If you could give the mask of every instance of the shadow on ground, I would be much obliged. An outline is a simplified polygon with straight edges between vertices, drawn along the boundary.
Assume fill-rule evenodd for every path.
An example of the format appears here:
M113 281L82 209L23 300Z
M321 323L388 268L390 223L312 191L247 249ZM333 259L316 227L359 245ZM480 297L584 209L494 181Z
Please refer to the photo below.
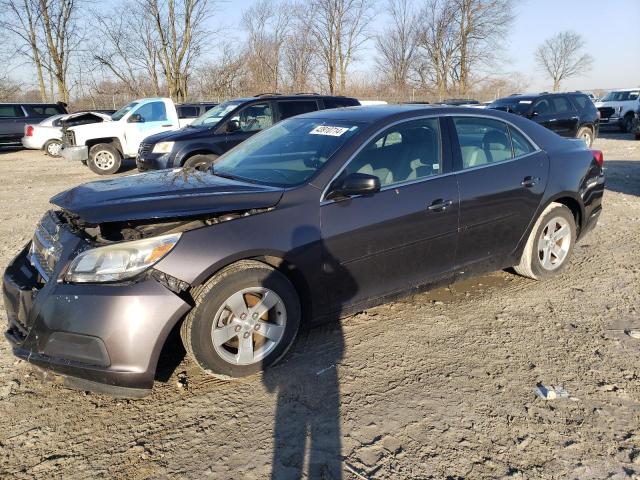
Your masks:
M610 161L605 158L605 164L606 188L609 190L626 194L640 196L640 161L620 161L612 160Z

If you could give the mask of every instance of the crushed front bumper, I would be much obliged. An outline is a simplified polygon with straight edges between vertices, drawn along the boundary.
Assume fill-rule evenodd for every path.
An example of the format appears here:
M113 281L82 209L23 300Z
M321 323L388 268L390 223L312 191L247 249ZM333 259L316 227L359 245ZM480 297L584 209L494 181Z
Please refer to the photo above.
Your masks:
M8 327L5 335L11 344L15 355L42 368L67 377L66 384L72 387L101 392L116 396L133 397L144 396L152 388L157 362L163 345L171 330L190 308L186 302L151 277L135 282L115 285L103 284L68 284L57 282L55 276L45 283L29 261L29 244L6 268L3 280L3 296L8 319Z
M88 161L88 146L68 146L64 145L60 152L62 157L67 160L76 161Z

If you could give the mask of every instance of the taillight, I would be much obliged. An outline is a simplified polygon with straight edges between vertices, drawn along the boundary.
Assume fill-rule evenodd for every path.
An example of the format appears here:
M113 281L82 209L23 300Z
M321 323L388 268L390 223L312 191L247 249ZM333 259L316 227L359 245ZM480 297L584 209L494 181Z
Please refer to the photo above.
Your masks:
M598 165L602 168L604 163L604 159L603 152L599 150L591 150L594 159Z
M34 128L32 125L27 125L26 128L25 132L25 136L29 137L32 136L33 136Z

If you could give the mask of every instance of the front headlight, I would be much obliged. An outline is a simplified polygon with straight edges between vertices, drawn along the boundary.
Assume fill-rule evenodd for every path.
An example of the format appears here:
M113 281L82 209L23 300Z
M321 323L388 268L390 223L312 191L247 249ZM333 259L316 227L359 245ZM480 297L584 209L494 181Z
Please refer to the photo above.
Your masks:
M72 262L64 277L65 281L75 283L93 283L119 281L131 278L151 267L159 261L174 248L182 234L176 233L140 240L120 243L103 247L99 247L82 252Z
M152 152L160 154L165 153L169 153L173 150L174 142L162 142L155 144L155 145Z

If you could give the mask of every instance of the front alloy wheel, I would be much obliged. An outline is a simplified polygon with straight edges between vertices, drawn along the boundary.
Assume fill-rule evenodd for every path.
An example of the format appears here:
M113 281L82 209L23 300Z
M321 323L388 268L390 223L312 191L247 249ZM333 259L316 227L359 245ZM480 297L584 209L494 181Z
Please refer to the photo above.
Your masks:
M192 292L196 305L187 316L181 327L181 335L185 348L194 361L207 373L223 378L247 376L258 372L278 361L287 351L295 340L301 322L301 308L296 289L284 274L268 265L254 260L243 260L228 266L212 277L209 281Z

